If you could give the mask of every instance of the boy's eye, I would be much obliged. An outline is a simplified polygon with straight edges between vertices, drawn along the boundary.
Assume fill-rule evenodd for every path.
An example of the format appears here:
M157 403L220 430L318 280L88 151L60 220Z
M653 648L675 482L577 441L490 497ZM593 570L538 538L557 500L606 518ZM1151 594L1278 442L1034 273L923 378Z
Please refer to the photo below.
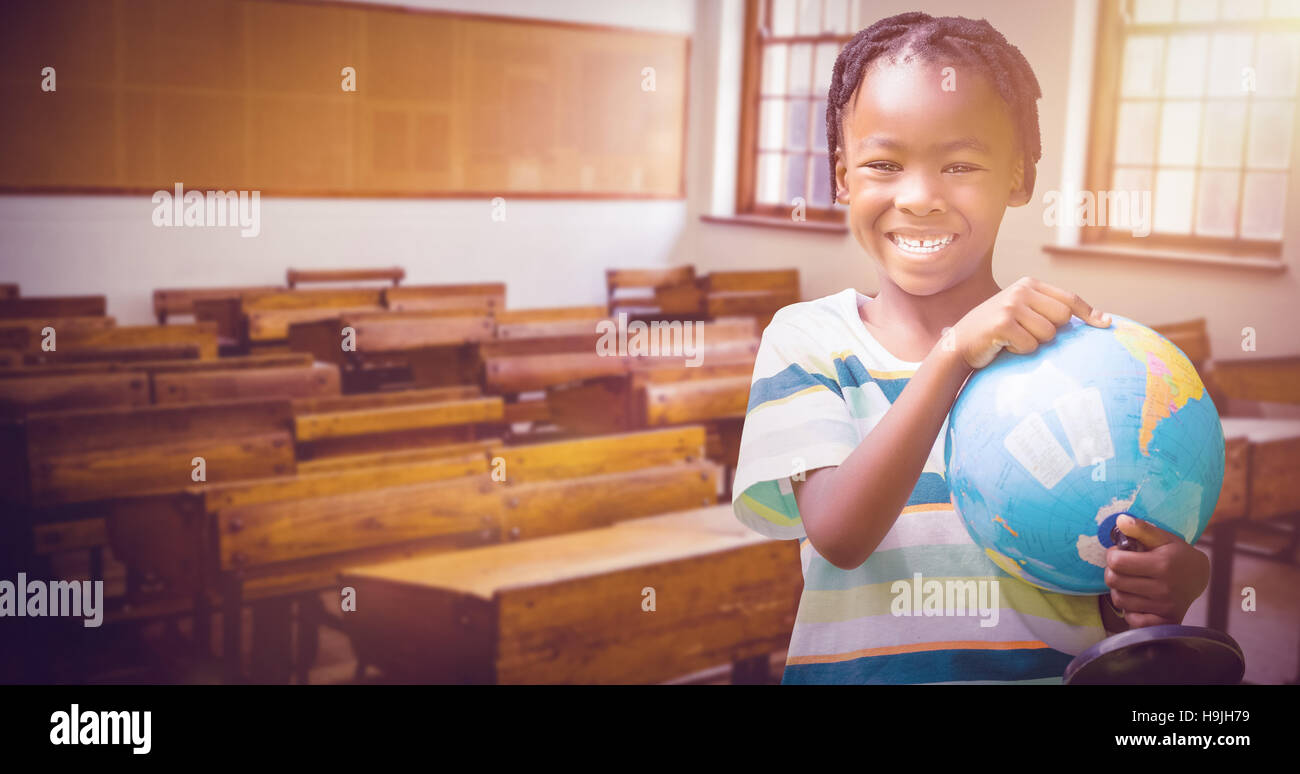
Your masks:
M955 164L947 168L951 171L960 174L975 171L979 168L970 165L960 164Z
M864 165L865 167L877 170L883 172L889 172L896 171L899 169L898 165L892 162L879 161L877 162L872 162Z

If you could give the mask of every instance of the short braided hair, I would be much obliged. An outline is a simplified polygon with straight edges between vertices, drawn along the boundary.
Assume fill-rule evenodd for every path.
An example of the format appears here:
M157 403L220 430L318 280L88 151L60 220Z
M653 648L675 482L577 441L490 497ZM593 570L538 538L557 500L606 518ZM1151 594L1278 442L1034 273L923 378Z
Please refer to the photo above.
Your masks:
M842 49L835 63L827 100L826 125L832 191L836 186L836 152L844 147L842 126L843 116L869 65L880 57L896 58L908 52L927 62L953 61L975 66L987 76L1009 108L1025 163L1024 188L1032 195L1036 174L1036 164L1041 158L1041 138L1038 119L1037 101L1042 95L1036 76L1023 54L987 21L954 16L934 17L922 12L907 12L883 19L857 33Z

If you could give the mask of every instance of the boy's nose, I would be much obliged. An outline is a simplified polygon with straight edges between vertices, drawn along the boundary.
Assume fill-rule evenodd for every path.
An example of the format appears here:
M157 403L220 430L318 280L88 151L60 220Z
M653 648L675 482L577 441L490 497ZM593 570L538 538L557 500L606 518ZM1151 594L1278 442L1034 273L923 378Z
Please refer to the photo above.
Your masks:
M896 208L911 215L919 217L935 213L943 213L947 208L939 192L938 181L928 174L913 174L900 181L898 191L894 199Z

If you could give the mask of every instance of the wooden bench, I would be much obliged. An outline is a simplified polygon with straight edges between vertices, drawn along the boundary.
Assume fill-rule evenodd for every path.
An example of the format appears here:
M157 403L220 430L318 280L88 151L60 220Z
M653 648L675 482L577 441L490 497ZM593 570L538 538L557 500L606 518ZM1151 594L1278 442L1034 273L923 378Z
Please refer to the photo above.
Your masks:
M305 283L320 283L366 281L374 280L381 281L391 281L396 288L405 277L405 270L397 266L381 268L325 269L297 269L291 268L287 270L287 284L290 289L294 289L297 285Z
M183 488L192 484L193 457L205 458L207 481L222 481L294 471L290 405L287 400L221 401L185 406L153 406L30 414L26 420L25 436L30 479L30 501L36 506L86 502Z
M219 510L258 503L327 496L479 473L486 469L486 458L482 450L477 453L429 454L423 458L363 465L355 463L328 470L300 471L294 474L221 483L194 484L182 490L116 499L106 504L107 533L114 553L148 586L135 601L141 603L154 599L193 595L196 626L196 643L201 653L208 653L210 598L219 589L213 563L205 563L209 533Z
M67 317L21 318L0 320L0 348L7 350L31 351L40 349L40 343L45 337L44 332L48 327L54 330L57 344L58 333L63 331L112 328L115 324L115 318L108 316L92 316L88 317Z
M228 287L176 288L156 289L152 295L153 310L159 325L165 324L170 316L197 316L197 307L200 302L213 301L231 301L236 302L248 294L280 292L283 288L276 286L234 286Z
M384 306L393 311L415 312L454 309L466 314L478 314L490 316L505 308L505 283L478 283L474 284L455 284L393 287L384 290Z
M367 600L343 619L358 648L392 680L443 683L659 683L718 664L763 665L745 670L751 678L763 679L767 655L787 646L802 587L798 546L792 541L771 541L739 525L727 505L625 522L610 527L516 543L352 568L343 571L340 583L355 588L358 599ZM654 593L654 611L644 609L649 589Z
M102 295L88 295L86 296L35 296L0 299L0 319L47 318L102 316L106 315L106 297Z
M769 324L772 317L782 307L798 302L800 291L798 269L789 270L712 272L704 278L705 292L705 312L710 319L725 316L747 315L753 317L761 330Z
M480 369L473 343L492 337L495 323L490 316L453 309L415 312L373 311L341 314L335 317L290 325L289 345L292 350L310 352L318 360L337 363L344 372L344 392L363 392L400 386L423 387L449 386L480 381ZM352 349L343 350L344 330L350 330Z
M238 621L237 611L249 598L294 595L332 585L333 576L321 576L322 568L339 569L345 562L450 550L472 545L529 538L572 529L583 529L691 503L715 501L718 482L717 467L698 458L704 434L698 427L693 436L686 430L615 439L592 439L585 451L581 444L491 449L505 458L506 481L485 474L486 456L471 454L441 460L445 472L453 472L452 459L481 466L474 474L352 491L344 486L335 492L298 498L279 497L219 508L209 554L221 574L228 621ZM228 629L228 666L237 672L237 629ZM672 457L693 444L695 455L690 462ZM358 468L349 474L362 478L379 468ZM300 677L309 664L299 663Z
M84 536L105 534L104 519L116 500L181 490L193 485L194 458L203 457L206 480L212 483L294 472L289 401L228 401L194 406L146 406L28 414L22 427L23 505L12 509L32 535L31 543L44 554L88 548ZM102 546L92 546L91 559L92 579L103 579Z
M158 405L171 404L200 403L223 400L261 398L309 398L341 395L339 369L331 364L314 363L310 364L259 368L243 368L175 371L154 373L151 378L153 399Z
M505 417L501 398L480 395L477 387L449 387L294 401L294 425L298 456L301 460L314 460L333 456L372 453L452 443L462 443L499 435Z
M621 312L627 314L630 319L681 319L697 317L701 311L702 293L698 285L694 267L686 265L664 269L611 269L606 271L607 307L610 316L615 317Z
M296 322L306 322L334 318L345 312L379 311L383 309L383 288L339 288L325 289L288 290L279 292L250 294L240 300L240 311L250 345L263 345L284 341L288 338L289 326Z
M217 355L216 327L209 323L197 323L192 325L144 326L122 326L98 328L73 328L56 331L54 351L44 351L39 335L29 342L29 357L38 362L56 362L81 360L156 359L156 355L171 353L193 354L200 359L215 359Z
M272 368L295 366L310 366L313 362L312 356L301 353L283 353L267 354L259 353L254 355L223 357L208 360L190 359L146 360L95 360L79 362L38 363L0 368L0 379L13 378L38 378L76 374L127 372L143 372L148 374L182 372L197 372L219 370Z

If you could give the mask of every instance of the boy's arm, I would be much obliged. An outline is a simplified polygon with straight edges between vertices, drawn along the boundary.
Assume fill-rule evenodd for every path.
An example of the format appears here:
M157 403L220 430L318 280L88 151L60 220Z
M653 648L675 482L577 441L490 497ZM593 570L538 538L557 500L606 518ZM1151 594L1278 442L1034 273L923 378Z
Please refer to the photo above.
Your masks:
M1111 320L1073 293L1025 276L966 313L934 347L888 411L850 455L837 467L818 468L792 487L806 535L820 555L841 569L857 568L873 552L898 517L919 478L936 437L962 385L973 370L988 365L1003 348L1020 355L1035 351L1040 342L1050 341L1074 313L1093 326L1108 327ZM955 346L942 346L950 339Z
M850 455L837 467L820 468L806 474L806 480L792 482L795 499L808 537L818 554L842 570L860 566L879 544L904 508L955 398L972 370L962 355L936 344L886 413Z

